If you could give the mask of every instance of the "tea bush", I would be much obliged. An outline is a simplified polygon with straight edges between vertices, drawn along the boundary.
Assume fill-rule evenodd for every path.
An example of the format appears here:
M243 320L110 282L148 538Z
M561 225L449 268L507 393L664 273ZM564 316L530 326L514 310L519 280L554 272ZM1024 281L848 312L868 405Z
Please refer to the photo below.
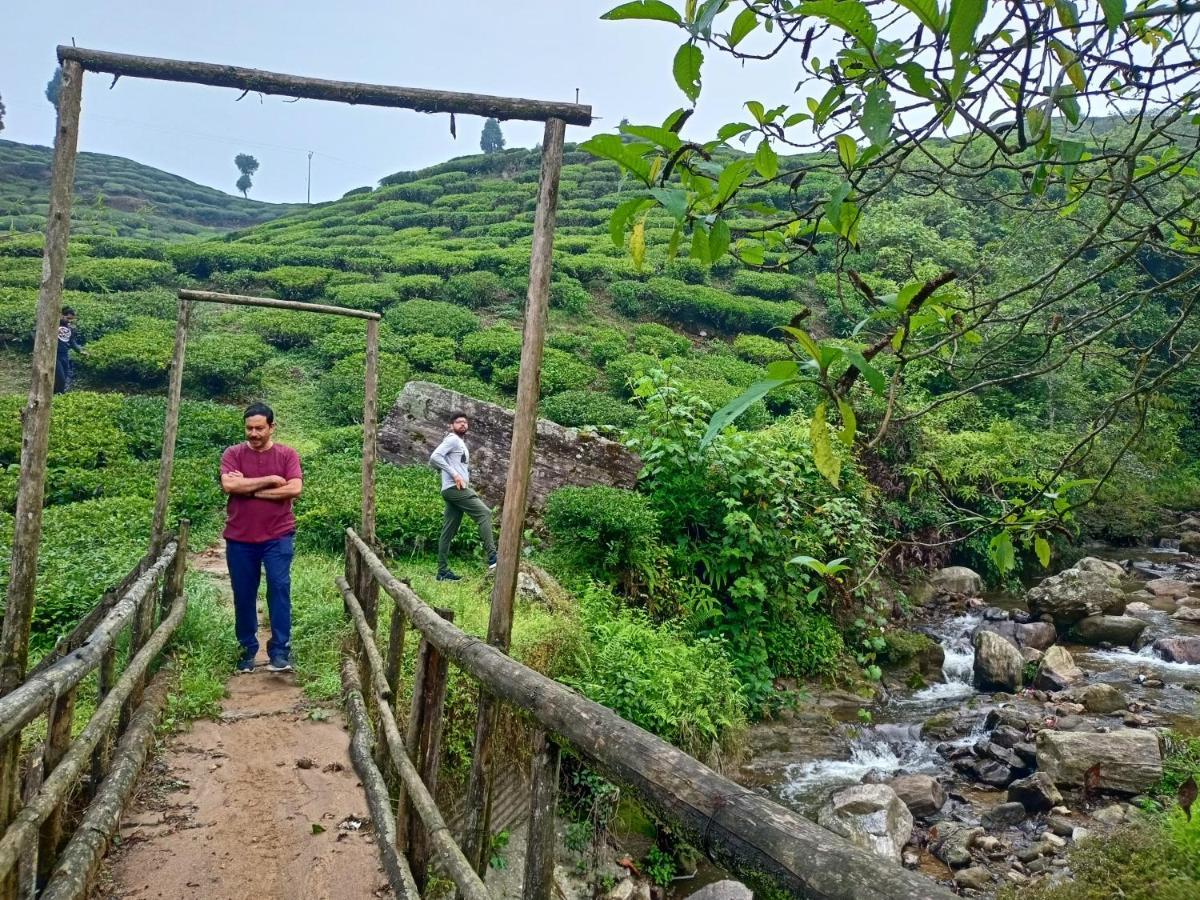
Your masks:
M634 580L645 580L662 554L658 541L659 521L647 498L634 492L607 486L595 485L586 487L563 487L551 493L546 504L545 523L556 544L597 577L610 582L627 584Z
M339 359L321 380L319 388L325 413L329 422L335 425L361 424L363 412L366 356L365 351L359 351ZM411 376L411 369L406 359L398 354L380 352L378 366L379 388L378 392L380 415L384 416L394 403L397 396Z
M600 428L623 429L633 424L637 416L637 410L628 404L608 395L589 390L566 390L544 399L541 405L541 416L562 425L569 427L590 426Z
M458 340L479 329L480 321L475 314L452 304L438 301L415 299L393 305L385 314L383 321L399 334L428 334Z

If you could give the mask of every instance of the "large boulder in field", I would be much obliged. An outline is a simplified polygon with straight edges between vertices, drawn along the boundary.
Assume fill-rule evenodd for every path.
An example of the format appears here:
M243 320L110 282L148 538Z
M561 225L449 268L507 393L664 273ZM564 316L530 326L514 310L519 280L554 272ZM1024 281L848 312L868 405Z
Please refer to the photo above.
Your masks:
M913 774L898 776L887 783L905 804L914 817L927 818L939 812L946 801L946 794L942 784L929 775Z
M513 412L497 405L477 400L429 382L407 382L379 429L379 447L382 458L397 465L427 465L430 455L448 431L447 416L452 412L463 412L470 421L470 431L466 439L470 450L472 485L488 502L502 503L506 481L513 426ZM642 465L639 458L620 443L543 420L538 420L529 502L534 511L542 508L549 493L562 486L605 485L632 489Z
M975 634L973 641L975 652L973 674L973 684L981 690L999 690L1012 692L1020 689L1023 679L1024 660L1019 650L1011 643L1003 637L990 631L980 631Z
M911 836L914 824L912 814L891 787L881 784L868 784L849 787L834 794L818 813L818 824L846 838L852 843L897 863L901 862L901 851Z
M1037 768L1050 777L1057 786L1083 787L1088 771L1097 766L1096 785L1100 790L1133 795L1146 791L1160 780L1163 774L1161 750L1158 737L1154 732L1135 729L1126 729L1105 733L1067 732L1044 729L1037 736Z
M1163 659L1169 662L1200 665L1200 637L1163 637L1155 641L1153 645L1154 652Z
M1098 615L1087 617L1077 622L1072 631L1081 643L1092 645L1107 643L1117 646L1131 647L1147 626L1147 622L1132 616L1116 615Z
M949 566L936 571L929 577L929 582L935 593L959 594L970 596L977 596L982 592L984 585L982 577L972 569L964 566Z
M1084 673L1078 666L1069 651L1059 645L1055 645L1045 652L1040 661L1038 671L1034 681L1034 687L1041 690L1060 691L1083 679Z
M1046 579L1029 591L1026 598L1031 613L1035 616L1048 615L1058 628L1065 628L1086 617L1107 614L1118 614L1124 610L1126 599L1120 583L1122 571L1117 565L1086 557L1074 566Z

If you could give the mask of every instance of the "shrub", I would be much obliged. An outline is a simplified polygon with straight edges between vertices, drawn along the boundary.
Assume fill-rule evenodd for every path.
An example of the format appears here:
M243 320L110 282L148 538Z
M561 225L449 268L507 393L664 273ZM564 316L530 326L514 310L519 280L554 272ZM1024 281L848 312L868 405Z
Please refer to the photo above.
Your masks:
M644 285L635 281L616 281L609 285L608 292L617 311L631 318L636 318L647 311L647 305L644 298Z
M366 334L365 321L340 317L332 323L325 322L325 331L313 340L313 349L322 357L331 362L359 352L365 352L366 342ZM398 353L401 338L384 322L379 329L379 345L381 352Z
M309 301L321 297L329 280L336 272L331 269L315 266L279 266L263 272L261 278L284 299L299 301Z
M123 401L121 395L74 391L56 397L52 406L48 466L52 468L84 468L99 467L130 458L131 445L117 422ZM0 395L0 465L17 465L20 461L22 435L21 414L25 401L21 395Z
M340 358L320 381L320 390L326 415L331 423L339 425L361 424L363 411L366 356L365 351L359 351ZM379 358L379 408L381 416L386 414L411 374L408 362L397 354L381 352Z
M619 397L627 398L633 395L634 384L639 377L663 365L656 358L644 353L629 353L610 361L606 367L605 372L610 392Z
M581 315L587 312L591 299L590 295L580 282L573 278L565 277L552 283L550 293L550 307L557 309L561 309L573 315Z
M176 440L176 456L181 457L206 456L240 440L243 433L242 410L237 407L204 400L185 399L181 402L178 433ZM158 460L160 455L165 416L165 399L158 397L131 395L123 398L119 409L115 414L115 423L127 440L129 451L134 457L144 460ZM61 403L80 395L72 392L57 400L55 408Z
M158 284L169 284L174 281L175 271L169 263L144 259L114 259L82 258L70 261L63 285L68 289L100 293L106 292L138 290Z
M246 329L259 336L268 343L281 349L290 349L309 346L319 336L325 333L329 326L328 320L322 316L314 314L265 309L248 309L239 312L237 321Z
M329 294L335 304L356 309L381 311L398 299L395 289L391 286L383 283L354 283L329 288Z
M633 330L633 347L635 351L651 355L662 359L687 353L691 348L691 343L688 338L659 323L647 323L635 326Z
M563 487L550 494L546 504L545 523L557 546L563 548L593 574L605 580L628 583L640 574L649 574L662 551L658 544L659 522L646 497L632 491L597 485L585 487Z
M184 384L209 395L226 396L243 396L256 390L262 383L262 363L269 357L271 351L258 336L247 334L230 334L202 333L189 341L184 369Z
M594 329L587 334L585 344L593 361L602 365L627 353L629 344L629 340L627 334L619 329L606 327Z
M732 280L732 287L737 294L754 296L770 300L793 300L799 295L801 280L791 275L776 273L742 270L735 273Z
M384 278L384 283L391 286L400 300L409 300L417 298L431 298L441 295L444 282L442 278L436 275L419 274L415 275L389 275Z
M566 427L627 428L636 420L637 412L632 406L608 395L589 390L566 390L545 399L541 405L541 416Z
M476 315L453 304L437 301L416 299L393 305L385 314L384 321L399 334L426 334L457 339L479 330L480 321Z
M727 332L744 331L754 333L763 333L787 322L799 307L792 304L775 303L753 298L735 296L707 286L686 286L676 281L663 278L653 278L645 286L644 299L649 310L687 324L712 327Z
M522 343L521 334L508 326L498 325L483 331L478 331L463 338L461 349L462 356L485 379L490 377L495 369L512 365L520 359Z
M748 362L763 366L776 361L789 359L790 355L786 347L782 342L760 335L741 334L735 339L732 344L735 353L742 359Z
M423 370L440 370L448 362L455 362L456 343L452 338L435 336L430 334L417 334L407 336L401 340L400 348L403 355L415 368Z
M89 345L87 355L80 358L80 364L103 379L120 382L136 382L148 387L161 385L166 377L174 347L174 329L171 323L146 317L135 317L125 330L108 334Z
M447 281L443 290L443 296L450 302L470 308L479 308L499 304L510 298L501 279L496 273L488 271L473 271L451 276Z
M547 396L566 390L580 389L589 385L596 377L596 371L573 355L554 348L547 348L544 353L540 375L542 393ZM512 390L517 386L519 374L519 362L514 362L493 370L492 381L500 387Z

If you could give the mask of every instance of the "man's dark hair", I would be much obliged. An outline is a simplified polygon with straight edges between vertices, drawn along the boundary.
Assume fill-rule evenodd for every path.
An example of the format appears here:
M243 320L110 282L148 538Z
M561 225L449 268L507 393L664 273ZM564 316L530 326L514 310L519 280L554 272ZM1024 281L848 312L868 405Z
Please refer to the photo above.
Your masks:
M62 307L61 315L65 316L68 315L76 315L76 312L74 308L69 306Z
M247 407L244 413L244 420L256 416L264 416L269 424L274 424L274 414L272 409L264 403L256 402Z
M452 424L454 422L459 418L467 419L469 422L469 418L464 411L452 411L449 415L447 421Z

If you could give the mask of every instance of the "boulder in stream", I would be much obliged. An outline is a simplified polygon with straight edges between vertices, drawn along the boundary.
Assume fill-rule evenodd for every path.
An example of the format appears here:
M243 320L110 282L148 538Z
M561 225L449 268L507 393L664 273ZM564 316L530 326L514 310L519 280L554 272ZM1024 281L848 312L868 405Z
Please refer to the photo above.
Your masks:
M1171 618L1178 621L1193 623L1200 623L1200 607L1190 606L1181 606L1177 611L1172 614Z
M1050 776L1043 772L1036 772L1031 775L1013 782L1008 789L1007 800L1019 803L1030 813L1047 811L1063 803L1063 798Z
M928 775L915 774L899 776L887 782L916 818L927 818L939 812L946 801L946 793L941 784L934 778Z
M1074 634L1083 644L1094 645L1107 643L1117 646L1132 647L1141 633L1148 626L1145 621L1131 616L1119 615L1096 615L1087 617L1077 622L1074 627Z
M1033 684L1039 690L1060 691L1083 679L1084 673L1078 666L1069 651L1061 646L1057 645L1052 647L1043 655Z
M972 569L964 566L949 566L936 571L929 577L929 583L936 593L959 594L969 596L977 596L983 591L984 583L982 577Z
M1057 786L1084 786L1086 774L1096 766L1099 790L1125 794L1136 794L1146 791L1160 780L1163 774L1162 757L1158 736L1154 732L1131 729L1123 729L1106 733L1066 732L1044 729L1037 736L1037 762L1039 770L1049 776Z
M1145 585L1145 589L1155 596L1177 600L1188 595L1190 587L1188 583L1176 579L1166 578L1158 578L1148 581Z
M1059 628L1068 627L1088 616L1120 613L1125 608L1126 598L1121 586L1122 569L1114 564L1092 558L1085 558L1074 566L1046 579L1027 593L1027 601L1031 613L1037 616L1049 616Z
M977 631L973 639L975 651L973 674L973 681L976 687L982 690L999 690L1012 692L1020 689L1023 681L1024 660L1015 645L996 633L989 631Z
M979 626L978 631L988 631L1001 635L1020 650L1031 649L1043 651L1053 645L1057 639L1057 632L1054 625L1048 622L1038 621L1023 624L1006 619L1001 621L991 620L985 621Z
M952 868L961 868L967 866L972 860L970 850L975 841L984 836L984 829L952 821L944 821L936 824L929 832L928 848L933 855Z
M912 815L895 791L886 784L855 785L836 792L818 813L818 824L846 838L852 843L897 863L901 863L901 851L911 836L914 824Z
M1074 695L1077 702L1081 703L1088 712L1095 714L1109 714L1120 711L1124 711L1127 703L1126 697L1117 689L1111 685L1103 683L1095 683L1083 687L1076 691Z
M722 880L708 885L689 895L687 900L753 900L753 892L747 887L739 882L731 880Z
M1153 643L1154 652L1163 659L1170 662L1200 665L1200 637L1182 636L1160 638Z
M1200 531L1186 531L1181 535L1180 542L1180 549L1182 552L1194 555L1200 555Z

